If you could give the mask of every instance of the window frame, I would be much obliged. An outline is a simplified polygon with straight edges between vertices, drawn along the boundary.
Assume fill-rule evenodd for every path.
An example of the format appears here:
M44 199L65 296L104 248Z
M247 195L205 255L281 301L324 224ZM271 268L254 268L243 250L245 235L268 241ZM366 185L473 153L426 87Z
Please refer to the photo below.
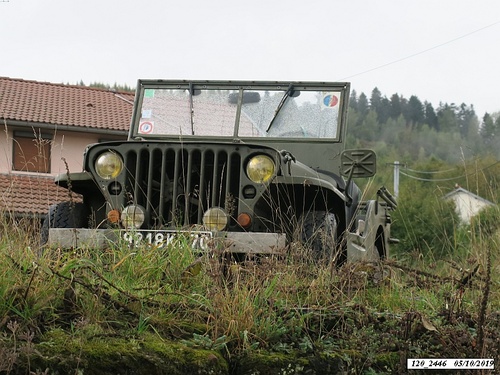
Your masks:
M32 131L18 130L14 130L12 138L12 171L35 173L50 174L51 172L51 153L53 134L34 128Z

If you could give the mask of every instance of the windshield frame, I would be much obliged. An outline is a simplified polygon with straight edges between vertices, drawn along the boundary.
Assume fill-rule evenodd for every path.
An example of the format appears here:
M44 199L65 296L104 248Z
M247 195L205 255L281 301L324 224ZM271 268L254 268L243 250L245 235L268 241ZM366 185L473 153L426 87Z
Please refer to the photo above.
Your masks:
M238 141L258 143L285 141L295 143L311 142L328 143L340 143L344 140L348 101L350 93L350 84L346 82L319 82L271 81L217 81L185 80L153 80L139 79L137 86L129 136L129 140L137 139L152 140L189 140L198 141L203 140L207 141L222 140L233 142ZM313 137L292 137L267 135L269 136L252 136L236 135L241 119L243 93L251 91L269 91L288 95L291 86L296 91L340 92L338 106L336 136L319 138ZM177 90L186 90L190 96L186 104L191 107L186 109L191 111L190 127L193 127L193 97L202 90L233 90L239 92L233 127L235 133L224 135L204 135L184 133L174 134L145 134L139 131L142 115L142 107L146 93L148 89L156 90L160 89ZM283 111L280 107L273 110Z

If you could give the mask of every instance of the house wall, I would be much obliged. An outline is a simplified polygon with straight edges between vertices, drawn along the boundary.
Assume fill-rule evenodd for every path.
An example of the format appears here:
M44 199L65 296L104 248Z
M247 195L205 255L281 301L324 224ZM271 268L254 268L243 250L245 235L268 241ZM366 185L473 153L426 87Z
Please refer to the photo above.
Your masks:
M12 160L12 145L11 132L5 129L1 129L0 134L0 173L7 173L11 170L12 166L11 162Z
M470 195L465 193L460 192L460 193L455 194L452 198L455 203L457 212L459 216L464 223L470 223L471 218L477 214L480 210L490 205L489 204Z
M95 134L70 132L58 132L55 136L52 144L51 167L51 174L57 175L58 174L67 172L63 157L68 165L69 172L81 172L83 168L83 153L88 144L99 142L99 136Z
M51 152L51 164L50 175L54 176L62 173L66 173L66 167L63 158L66 160L70 172L79 172L82 170L83 152L88 144L95 143L99 141L99 135L90 133L76 132L56 132L52 141ZM32 172L12 171L13 144L13 130L9 129L0 132L0 173L9 173L14 172L18 174L33 174ZM43 176L48 174L39 174Z

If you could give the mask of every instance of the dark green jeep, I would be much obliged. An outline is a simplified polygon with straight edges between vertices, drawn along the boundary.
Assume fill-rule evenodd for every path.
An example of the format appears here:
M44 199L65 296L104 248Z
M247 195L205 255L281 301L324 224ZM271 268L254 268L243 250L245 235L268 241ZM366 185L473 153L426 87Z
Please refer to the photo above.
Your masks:
M387 257L390 234L390 211L397 205L385 189L380 189L376 200L362 201L360 189L353 183L353 177L371 177L375 172L375 155L369 150L344 150L347 104L349 93L349 83L300 82L201 81L139 80L128 140L90 145L84 153L84 172L59 175L56 183L82 195L83 202L65 202L51 207L42 232L43 239L48 246L108 246L110 242L124 241L133 246L143 244L161 248L179 236L186 236L195 248L205 249L211 246L221 246L232 253L281 253L292 244L303 244L304 251L339 262L346 260L375 260Z

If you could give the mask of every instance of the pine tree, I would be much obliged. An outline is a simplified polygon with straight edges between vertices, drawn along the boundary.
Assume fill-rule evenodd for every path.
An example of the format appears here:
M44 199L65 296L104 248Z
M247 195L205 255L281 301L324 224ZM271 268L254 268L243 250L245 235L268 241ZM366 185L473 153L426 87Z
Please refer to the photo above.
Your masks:
M453 132L458 130L456 114L456 107L454 103L450 104L446 103L444 104L440 103L440 107L439 107L437 112L438 120L438 131L445 132Z
M483 117L483 121L480 132L481 136L482 137L485 144L488 144L493 143L497 135L497 125L493 120L493 119L490 114L486 113Z
M352 90L349 100L349 109L350 109L357 111L358 109L358 103L357 94L355 90Z
M467 137L469 131L469 127L472 126L471 122L475 115L473 108L468 106L463 102L459 107L456 114L457 118L457 123L460 133L463 138Z
M364 93L361 93L358 100L358 111L362 117L366 116L369 110L369 105L367 97Z
M376 86L372 91L370 99L370 109L375 110L373 111L378 112L381 106L382 100L382 96L380 91Z
M391 96L390 103L390 117L394 119L397 119L402 113L401 103L400 96L396 93Z
M420 100L414 95L412 95L408 102L406 114L406 119L410 126L416 126L424 124L424 117L425 119L424 113L423 106Z
M424 120L427 125L432 129L437 130L438 126L438 119L434 109L431 103L427 102L424 102Z

